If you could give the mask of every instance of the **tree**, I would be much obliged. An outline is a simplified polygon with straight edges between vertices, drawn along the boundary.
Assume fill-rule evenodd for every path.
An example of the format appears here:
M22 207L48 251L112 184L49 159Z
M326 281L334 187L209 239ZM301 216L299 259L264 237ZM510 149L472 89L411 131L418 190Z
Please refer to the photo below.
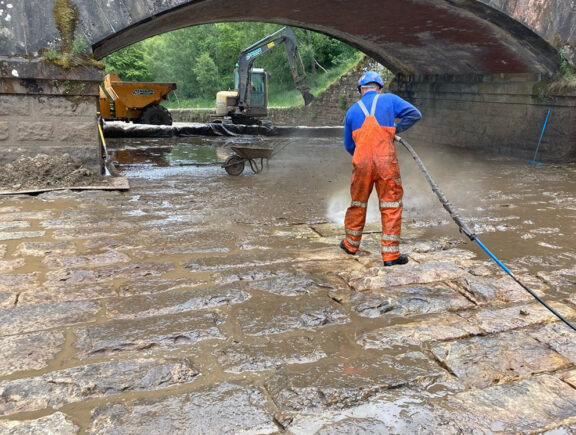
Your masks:
M198 94L204 97L215 96L216 92L215 91L218 87L219 81L218 68L208 52L203 52L196 60L193 69L199 89Z
M147 67L147 64L145 58L145 49L142 43L137 43L116 52L103 59L106 66L106 73L114 72L120 76L124 81L146 81L151 78L151 74Z

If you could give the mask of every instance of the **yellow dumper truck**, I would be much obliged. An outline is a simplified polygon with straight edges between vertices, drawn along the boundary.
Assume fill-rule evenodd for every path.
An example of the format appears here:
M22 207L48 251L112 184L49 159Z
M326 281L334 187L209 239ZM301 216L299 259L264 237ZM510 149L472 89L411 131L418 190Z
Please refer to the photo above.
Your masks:
M100 116L107 121L122 121L146 124L161 125L172 125L172 117L169 111L160 104L172 90L177 88L176 83L134 82L123 82L118 75L111 73L105 76L104 81L100 86L99 95L99 106Z

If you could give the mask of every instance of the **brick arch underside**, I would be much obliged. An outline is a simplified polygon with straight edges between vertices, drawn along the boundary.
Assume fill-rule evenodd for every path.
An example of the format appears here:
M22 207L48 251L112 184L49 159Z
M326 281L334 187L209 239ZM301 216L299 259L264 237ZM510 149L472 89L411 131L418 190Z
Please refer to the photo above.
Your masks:
M87 26L83 31L92 35L94 54L98 59L123 47L155 35L185 27L209 23L243 21L270 22L306 28L335 37L363 51L396 73L415 74L471 74L535 72L552 73L559 67L556 51L543 39L504 13L473 0L366 0L360 1L338 0L196 0L179 4L171 9L156 11L153 15L131 16L124 22L117 22L108 32L95 32ZM117 11L100 6L101 13L92 19L110 20L106 13L115 14L118 21Z

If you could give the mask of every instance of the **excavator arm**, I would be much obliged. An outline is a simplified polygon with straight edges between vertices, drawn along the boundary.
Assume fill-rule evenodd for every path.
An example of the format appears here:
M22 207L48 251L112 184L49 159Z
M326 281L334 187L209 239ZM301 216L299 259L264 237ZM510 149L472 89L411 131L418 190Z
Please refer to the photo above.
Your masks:
M250 106L250 97L251 69L255 59L280 44L285 44L286 51L293 79L296 87L302 95L307 106L315 97L310 93L310 89L306 84L306 76L304 72L304 68L298 51L296 37L290 27L284 27L276 32L267 36L244 50L239 54L238 59L239 88L238 91L238 107L242 110ZM298 70L298 62L302 70L302 74Z

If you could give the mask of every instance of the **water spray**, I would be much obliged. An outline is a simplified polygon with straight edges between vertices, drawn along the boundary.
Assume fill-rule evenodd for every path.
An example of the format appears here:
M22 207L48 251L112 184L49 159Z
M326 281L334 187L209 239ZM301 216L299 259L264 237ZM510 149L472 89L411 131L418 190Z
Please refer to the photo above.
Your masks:
M470 229L454 209L451 204L435 182L412 146L399 136L395 136L395 140L402 144L408 150L424 174L433 191L437 196L442 204L461 231L472 241L476 242L499 267L500 267L526 291L554 315L573 330L576 331L576 327L543 300L532 290L527 286L517 277L486 247Z

